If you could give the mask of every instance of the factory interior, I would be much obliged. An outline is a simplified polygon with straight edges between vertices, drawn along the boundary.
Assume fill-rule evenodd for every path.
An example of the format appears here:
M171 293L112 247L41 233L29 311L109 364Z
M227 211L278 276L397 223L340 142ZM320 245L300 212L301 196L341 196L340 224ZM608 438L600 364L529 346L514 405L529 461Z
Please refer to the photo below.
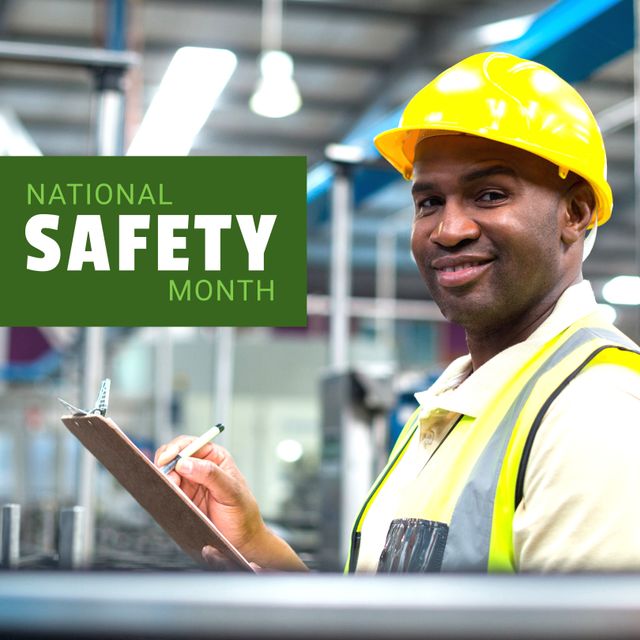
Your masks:
M632 339L640 342L640 214L637 209L640 139L635 129L640 71L636 40L638 3L631 0L95 0L0 0L0 156L91 156L104 155L305 156L307 164L307 326L299 327L148 326L144 327L0 327L0 492L2 547L0 578L0 638L378 638L635 637L640 623L640 582L635 576L342 576L354 519L406 421L418 406L414 394L429 387L453 359L467 352L463 329L446 321L427 290L409 250L413 211L409 183L381 159L371 142L377 133L396 125L408 98L457 60L481 51L503 51L543 63L576 87L594 113L605 140L615 210L583 268L604 311ZM63 426L60 399L89 410L105 377L111 380L108 413L147 456L179 434L199 434L218 422L227 427L217 440L230 451L255 496L266 523L289 543L313 573L305 576L208 572L187 555ZM176 52L185 46L231 51L233 63L203 114L201 92L213 81L194 70L173 107L198 126L187 142L144 129L144 120ZM272 71L280 64L277 95L268 96L269 56ZM61 305L92 301L100 293L88 291L83 302L58 292Z

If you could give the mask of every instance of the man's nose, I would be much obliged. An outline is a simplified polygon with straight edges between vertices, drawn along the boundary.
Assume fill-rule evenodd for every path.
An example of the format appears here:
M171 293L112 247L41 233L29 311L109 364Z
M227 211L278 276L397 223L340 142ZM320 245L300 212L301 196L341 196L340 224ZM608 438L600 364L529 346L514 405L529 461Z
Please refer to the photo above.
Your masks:
M480 227L470 214L463 204L454 200L448 200L442 208L438 217L437 223L430 235L430 240L435 243L445 247L453 247L463 242L468 241L475 240L480 237Z

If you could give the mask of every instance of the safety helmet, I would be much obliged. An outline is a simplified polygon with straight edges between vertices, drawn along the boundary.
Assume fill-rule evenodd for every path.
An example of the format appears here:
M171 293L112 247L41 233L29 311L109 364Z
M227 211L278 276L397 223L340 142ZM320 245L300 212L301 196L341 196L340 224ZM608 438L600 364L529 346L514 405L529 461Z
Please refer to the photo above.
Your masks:
M486 138L522 149L548 160L559 167L559 175L564 178L571 171L583 177L591 186L595 195L598 226L610 218L613 203L611 189L607 181L607 162L602 135L590 109L575 89L546 66L508 54L492 52L473 55L444 71L415 95L405 108L398 127L378 134L373 141L381 155L408 179L412 177L415 146L423 138L448 132L463 133Z

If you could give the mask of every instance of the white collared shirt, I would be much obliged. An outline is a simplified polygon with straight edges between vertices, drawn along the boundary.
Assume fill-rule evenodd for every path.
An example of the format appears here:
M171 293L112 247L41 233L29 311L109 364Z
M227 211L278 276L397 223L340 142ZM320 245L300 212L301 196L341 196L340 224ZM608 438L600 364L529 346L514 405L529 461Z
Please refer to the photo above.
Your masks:
M637 497L640 484L640 376L630 370L613 365L602 364L585 370L568 385L550 407L535 438L525 475L524 496L513 518L513 539L517 568L522 571L563 571L601 569L640 569L640 502ZM551 314L529 338L500 352L472 373L470 355L456 359L428 390L415 394L420 406L420 426L397 467L387 480L372 505L363 524L357 571L375 571L391 521L395 518L418 517L400 498L411 483L419 481L429 486L430 458L461 414L476 417L482 413L490 399L542 345L580 318L598 310L590 284L583 281L565 290ZM435 478L437 465L432 463Z

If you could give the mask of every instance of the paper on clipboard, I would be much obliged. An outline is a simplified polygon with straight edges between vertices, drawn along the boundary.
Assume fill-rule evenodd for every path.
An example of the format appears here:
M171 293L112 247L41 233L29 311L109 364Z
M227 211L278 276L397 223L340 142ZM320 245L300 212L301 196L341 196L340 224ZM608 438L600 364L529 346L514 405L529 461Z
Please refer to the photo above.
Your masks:
M240 571L254 572L250 564L203 513L196 507L183 491L171 482L136 446L112 420L97 414L63 416L62 421L70 432L89 450L183 550L198 563L203 564L201 553L203 547L209 545L214 546Z

